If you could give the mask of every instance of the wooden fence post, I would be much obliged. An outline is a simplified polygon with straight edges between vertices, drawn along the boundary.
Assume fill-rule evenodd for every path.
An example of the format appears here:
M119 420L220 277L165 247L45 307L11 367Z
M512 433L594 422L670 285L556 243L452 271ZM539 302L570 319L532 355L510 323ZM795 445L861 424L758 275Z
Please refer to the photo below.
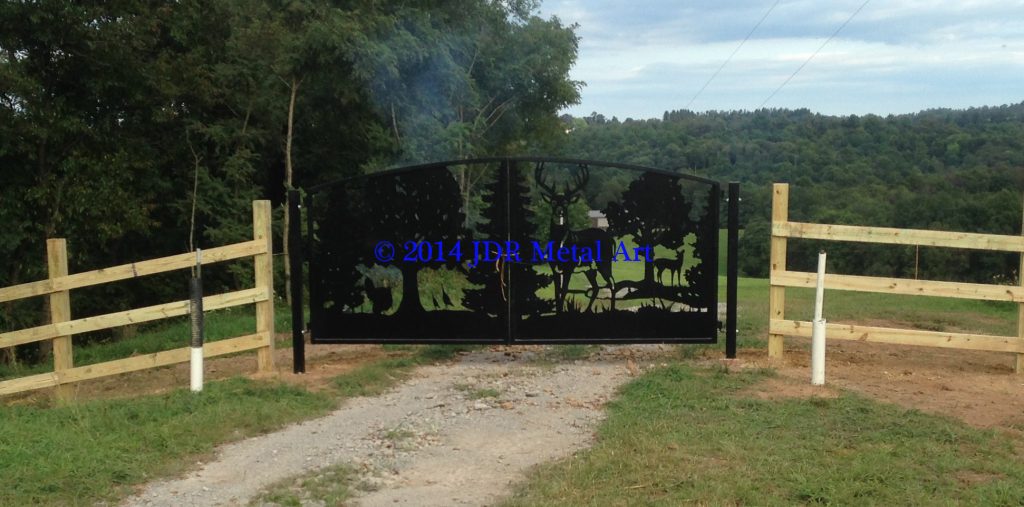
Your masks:
M258 200L253 202L253 217L254 239L266 244L266 253L254 255L255 275L255 287L266 291L269 299L256 303L256 332L267 342L266 346L258 349L257 361L258 371L267 373L276 371L274 364L274 348L275 340L274 317L273 267L272 256L271 209L270 200Z
M62 383L63 371L73 368L73 347L71 335L56 337L52 339L52 351L54 368L57 384L55 392L58 402L66 402L71 400L75 394L72 385ZM68 262L66 244L66 238L47 239L47 254L48 276L52 279L68 275ZM71 315L69 291L65 290L51 293L48 297L50 320L52 324L71 320Z
M787 245L786 237L776 236L775 229L775 224L788 222L789 185L784 183L775 183L773 187L772 214L772 230L770 248L770 276L773 280L776 274L786 270ZM770 285L769 302L769 319L783 320L785 316L785 286L772 284ZM769 334L768 349L769 358L779 359L783 358L784 344L784 338L782 334Z

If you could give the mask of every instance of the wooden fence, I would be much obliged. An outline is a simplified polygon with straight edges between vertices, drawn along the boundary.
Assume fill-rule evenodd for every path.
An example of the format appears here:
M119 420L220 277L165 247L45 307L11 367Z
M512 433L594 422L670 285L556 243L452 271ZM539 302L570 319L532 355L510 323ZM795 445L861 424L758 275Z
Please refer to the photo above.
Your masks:
M1024 374L1024 236L1011 236L938 231L789 222L788 218L789 184L774 184L773 189L772 230L770 250L769 357L780 359L783 355L783 339L785 335L811 337L812 322L785 320L785 288L790 287L814 288L816 283L816 273L787 271L787 238L798 238L836 241L957 248L1021 253L1021 265L1017 275L1021 286L994 285L826 274L824 288L844 290L907 295L919 295L1019 303L1018 336L1013 337L900 329L828 323L826 332L828 339L840 339L1016 353L1016 371Z
M195 264L196 254L188 253L68 275L66 245L65 239L49 239L47 243L49 279L0 289L0 303L32 297L47 296L51 319L49 324L0 334L0 348L47 340L52 340L54 371L0 382L0 395L56 386L57 399L67 400L74 396L72 383L114 375L190 361L190 347L186 347L84 366L74 366L72 340L74 334L89 332L185 315L189 314L189 301L185 300L159 305L79 319L72 319L69 294L70 290L171 271L192 268ZM254 259L255 277L253 288L203 297L203 310L213 310L255 303L256 311L256 332L252 334L206 343L204 347L204 357L211 357L243 351L257 349L257 366L260 372L274 372L274 318L271 228L271 207L269 201L253 201L253 240L202 251L202 265L250 257ZM188 337L182 337L182 344L188 344Z

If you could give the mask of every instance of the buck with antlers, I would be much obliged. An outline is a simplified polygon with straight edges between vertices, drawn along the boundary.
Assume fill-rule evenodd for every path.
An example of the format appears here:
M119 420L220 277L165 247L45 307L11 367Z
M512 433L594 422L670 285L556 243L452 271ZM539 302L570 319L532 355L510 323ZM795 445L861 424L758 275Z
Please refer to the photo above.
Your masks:
M575 258L565 261L552 260L548 263L554 276L555 300L555 310L557 314L563 311L571 277L574 271L580 270L587 278L591 286L590 298L586 311L590 311L600 291L597 274L601 275L611 292L611 310L615 305L615 283L612 271L612 259L614 251L614 238L606 231L596 228L571 230L567 222L569 205L578 200L589 179L589 168L584 164L580 164L572 170L572 181L566 183L562 191L558 192L553 184L546 182L544 178L544 162L538 162L535 169L535 181L541 192L542 199L552 207L549 226L549 239L556 250L564 247L571 248L578 245L600 248L592 260L586 260Z

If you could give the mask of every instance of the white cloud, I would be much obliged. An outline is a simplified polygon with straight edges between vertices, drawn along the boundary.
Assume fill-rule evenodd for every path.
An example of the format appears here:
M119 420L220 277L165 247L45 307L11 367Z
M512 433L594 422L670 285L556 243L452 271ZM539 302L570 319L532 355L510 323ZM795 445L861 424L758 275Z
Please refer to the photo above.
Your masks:
M806 107L829 114L902 113L926 108L992 105L1024 101L1020 79L1024 72L1024 1L962 1L874 0L769 103L767 107ZM625 4L608 1L552 0L542 6L542 15L556 14L567 23L580 23L581 47L573 78L586 81L582 103L569 112L582 115L596 110L610 117L659 117L664 110L683 108L768 9L772 1L677 2L648 0ZM696 110L755 109L835 31L863 1L859 0L832 1L798 0L782 2L691 107Z

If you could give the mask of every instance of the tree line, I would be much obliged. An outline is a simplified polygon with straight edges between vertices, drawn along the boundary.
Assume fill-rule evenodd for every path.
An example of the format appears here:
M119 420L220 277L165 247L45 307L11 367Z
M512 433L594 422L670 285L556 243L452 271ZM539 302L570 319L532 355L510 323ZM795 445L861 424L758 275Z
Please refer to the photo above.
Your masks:
M270 197L277 209L275 228L282 224L286 191L403 163L529 151L549 151L564 133L556 111L577 102L582 84L568 78L579 45L574 27L540 17L533 0L455 0L417 2L362 0L270 0L147 2L139 0L91 1L50 0L0 3L0 231L0 287L45 278L45 237L67 237L72 272L251 239L250 200ZM75 317L181 299L185 282L170 275L72 293ZM43 320L41 301L0 304L0 329L20 328ZM210 290L246 282L252 269L239 265L205 273ZM458 181L464 196L480 183L467 176ZM283 231L274 230L279 247Z
M596 113L580 118L562 116L569 134L563 155L647 165L742 183L741 224L745 229L740 254L741 271L748 276L767 277L772 182L791 183L790 219L796 221L1021 235L1022 199L1024 192L1024 103L1011 105L960 110L940 109L905 115L827 116L805 110L764 109L751 112L712 112L668 111L659 119L622 121ZM829 250L830 271L854 274L1009 284L1019 277L1019 255L964 250L790 241L790 269L813 270L818 248ZM627 182L606 182L604 192L611 195ZM600 202L602 195L592 195L590 200Z

